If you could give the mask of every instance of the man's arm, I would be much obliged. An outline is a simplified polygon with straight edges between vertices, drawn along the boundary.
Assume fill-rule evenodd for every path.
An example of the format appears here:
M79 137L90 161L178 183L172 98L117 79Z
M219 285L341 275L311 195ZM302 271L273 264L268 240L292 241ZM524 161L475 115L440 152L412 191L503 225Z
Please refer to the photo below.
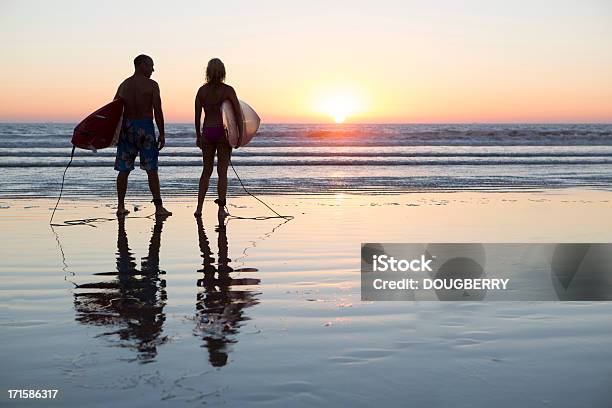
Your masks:
M153 105L155 121L159 132L159 145L158 149L161 150L165 145L165 137L164 120L161 102L160 90L158 84L154 81Z
M202 107L199 96L200 92L199 90L196 95L195 102L195 119L196 141L196 146L200 147L201 139L201 119Z
M120 84L113 99L114 100L120 99L123 97L121 96L123 84L124 83Z

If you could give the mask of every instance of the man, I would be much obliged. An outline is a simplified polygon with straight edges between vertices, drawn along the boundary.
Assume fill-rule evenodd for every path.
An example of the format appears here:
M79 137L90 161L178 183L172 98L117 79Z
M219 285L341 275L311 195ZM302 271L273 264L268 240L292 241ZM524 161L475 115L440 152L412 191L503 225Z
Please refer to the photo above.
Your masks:
M114 169L118 171L117 182L118 205L117 216L124 216L130 212L125 207L124 199L126 194L129 174L134 168L135 155L140 155L140 167L147 171L149 188L152 194L156 210L155 215L168 216L173 214L163 207L160 191L158 172L158 158L159 152L165 145L164 123L159 86L150 76L154 71L154 64L152 58L146 55L139 55L134 60L135 71L133 75L122 82L117 91L114 99L122 99L124 103L124 122L118 145ZM159 131L159 137L156 141L153 117Z

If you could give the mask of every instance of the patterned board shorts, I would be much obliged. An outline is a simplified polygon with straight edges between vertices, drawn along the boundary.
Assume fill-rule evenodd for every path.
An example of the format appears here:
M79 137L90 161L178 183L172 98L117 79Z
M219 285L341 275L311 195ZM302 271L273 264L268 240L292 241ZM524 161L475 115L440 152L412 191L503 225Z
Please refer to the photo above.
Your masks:
M140 168L144 170L158 170L158 158L159 154L153 121L152 119L134 119L130 120L125 120L117 148L114 170L123 172L133 170L136 156L139 155L140 159Z

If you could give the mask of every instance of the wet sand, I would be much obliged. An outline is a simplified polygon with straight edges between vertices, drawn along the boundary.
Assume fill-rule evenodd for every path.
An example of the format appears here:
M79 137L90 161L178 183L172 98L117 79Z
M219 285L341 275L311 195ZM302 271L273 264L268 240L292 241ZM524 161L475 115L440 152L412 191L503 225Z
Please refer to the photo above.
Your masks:
M263 196L278 212L296 217L290 221L229 219L225 228L219 228L214 205L208 200L201 224L193 218L193 197L177 197L166 202L175 215L163 221L145 217L154 209L146 200L127 201L141 207L122 223L115 220L111 199L64 201L55 221L100 217L111 221L49 229L48 220L53 201L46 199L0 201L0 223L2 227L0 313L3 370L1 388L60 389L59 399L44 402L45 406L105 406L119 402L133 406L263 405L284 406L370 406L376 404L425 406L607 406L612 398L609 342L612 337L612 305L608 302L360 302L360 242L612 242L612 192L558 189L549 191L494 193L465 192L388 195ZM243 216L271 215L267 209L248 196L230 199L230 213ZM6 391L1 404L20 404L7 399Z

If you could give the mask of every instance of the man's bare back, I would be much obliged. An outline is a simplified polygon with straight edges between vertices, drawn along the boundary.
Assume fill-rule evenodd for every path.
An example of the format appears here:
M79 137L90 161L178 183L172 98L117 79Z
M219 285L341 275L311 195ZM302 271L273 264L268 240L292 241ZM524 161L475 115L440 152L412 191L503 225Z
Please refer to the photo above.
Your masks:
M159 149L161 150L165 144L164 119L161 104L160 90L157 82L150 78L154 70L154 65L153 60L149 57L143 56L142 61L138 64L135 63L135 71L133 75L122 82L117 91L115 99L121 98L125 102L124 113L125 119L153 119L154 117L159 133Z
M141 75L133 75L122 82L117 91L116 98L121 98L125 104L125 115L127 119L137 119L148 118L153 119L154 100L159 98L160 93L158 84L153 80Z

